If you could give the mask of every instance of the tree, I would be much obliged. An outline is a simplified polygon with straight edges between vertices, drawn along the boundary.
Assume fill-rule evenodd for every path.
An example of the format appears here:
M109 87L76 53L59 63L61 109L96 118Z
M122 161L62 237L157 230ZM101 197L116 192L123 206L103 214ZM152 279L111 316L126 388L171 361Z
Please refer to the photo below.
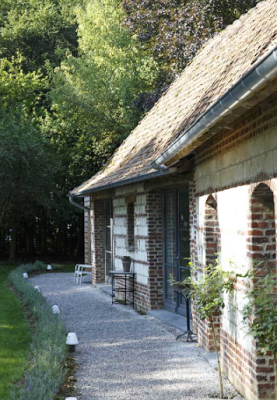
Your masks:
M0 127L0 208L1 212L0 217L0 225L3 224L4 219L8 219L9 223L12 228L12 239L10 255L10 259L14 259L16 248L16 237L17 227L24 222L27 223L33 220L35 215L34 211L39 207L46 207L50 206L53 193L53 185L54 175L58 167L57 161L54 158L51 146L33 125L31 121L24 118L19 111L7 111L1 112Z
M124 23L128 27L130 31L137 35L141 42L143 47L151 51L161 68L161 73L157 88L145 101L149 106L158 99L161 94L168 86L177 74L182 71L208 39L231 23L242 14L246 12L258 2L257 0L163 0L123 0L122 3L127 16Z
M36 251L45 253L50 245L56 248L61 247L58 242L65 238L70 228L75 242L77 234L82 239L82 230L76 227L82 219L80 214L68 205L68 201L65 195L68 190L68 185L63 184L66 180L66 165L59 162L58 172L54 170L60 155L59 148L53 139L52 132L48 130L47 122L50 115L51 102L47 95L51 89L51 83L48 77L53 68L57 66L65 56L66 51L77 54L77 36L76 31L77 23L74 8L82 0L31 0L27 2L20 0L3 0L0 4L0 96L1 100L0 109L0 115L11 115L11 126L7 125L7 119L3 118L2 135L5 129L11 129L16 136L16 123L12 124L13 118L19 121L18 129L28 132L32 132L32 141L37 134L37 139L43 148L43 156L46 163L49 157L52 161L53 174L48 175L52 178L51 185L51 202L46 204L40 202L30 203L27 209L28 218L17 221L21 249L28 254L36 243ZM0 244L3 250L6 245L12 228L14 214L6 211L4 221L0 231ZM74 254L75 243L70 239L70 248ZM24 144L23 137L19 136L20 146ZM28 245L24 245L26 238ZM49 192L44 197L48 198ZM28 143L29 137L25 137Z
M69 190L98 171L112 153L138 122L144 110L140 108L137 99L142 92L151 91L155 84L157 65L153 58L144 52L139 43L122 24L124 17L119 1L113 0L90 2L79 0L31 0L26 3L24 0L2 0L0 6L0 115L3 116L1 134L5 143L5 154L3 146L2 162L8 159L8 138L3 134L10 131L13 141L18 136L18 143L12 147L21 155L24 143L22 133L32 133L30 137L26 135L26 146L30 144L30 155L34 150L32 141L36 139L45 153L43 156L45 160L52 157L59 162L58 170L51 174L52 183L50 202L45 204L36 199L28 208L27 219L17 218L18 232L22 242L28 237L29 246L19 245L27 252L31 251L32 244L36 243L37 251L45 253L50 244L55 253L61 255L76 255L77 250L82 255L82 230L83 218L82 213L70 206L66 196ZM2 222L0 233L0 245L7 242L14 222L10 199L11 193L7 191L7 196L1 208ZM26 184L26 193L29 193L28 184L30 177L26 166L26 176L20 178L22 185ZM24 169L18 172L14 163L12 171L24 174ZM18 160L20 166L20 156L15 156Z
M10 59L20 54L24 57L24 70L27 71L35 70L39 68L45 69L46 62L57 67L68 49L72 52L77 50L76 19L74 13L74 6L80 4L81 0L71 2L68 0L30 0L27 2L24 0L1 0L0 9L0 56Z
M0 110L19 110L25 117L29 117L39 126L41 118L45 116L45 111L43 106L43 101L45 93L48 89L49 85L48 79L39 71L28 72L24 73L22 65L24 61L22 57L15 58L13 56L12 59L2 58L0 61L0 91L1 99Z
M63 61L60 68L56 68L52 78L55 86L51 92L52 109L55 118L50 121L54 137L62 146L66 143L70 150L71 161L69 165L69 175L73 175L80 180L88 178L86 171L91 175L99 169L116 148L137 124L145 110L138 108L136 102L140 94L153 89L158 71L157 65L153 58L143 51L139 43L123 25L124 14L117 0L96 0L83 7L78 7L77 12L79 47L79 56L68 55L67 59Z

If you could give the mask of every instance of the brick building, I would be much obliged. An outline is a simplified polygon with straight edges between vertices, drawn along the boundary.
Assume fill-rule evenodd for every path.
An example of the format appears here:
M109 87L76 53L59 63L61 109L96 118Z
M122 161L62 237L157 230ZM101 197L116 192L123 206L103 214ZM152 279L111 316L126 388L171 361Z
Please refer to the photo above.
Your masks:
M122 256L129 255L132 259L132 268L136 273L136 307L145 310L164 308L185 315L186 311L181 297L174 292L168 281L171 273L178 281L190 275L187 258L192 257L194 263L205 270L206 264L214 262L216 252L224 268L231 268L241 272L252 268L255 260L262 260L266 269L276 270L276 238L277 158L277 0L265 0L207 43L195 58L119 148L99 173L69 193L72 199L85 198L86 261L92 264L93 283L101 283L109 280L109 270L122 268ZM271 356L256 356L257 345L245 331L240 311L245 301L245 286L239 281L232 304L229 302L218 322L218 335L221 345L222 366L231 381L247 399L272 398L274 394L274 376ZM213 351L210 328L208 324L201 323L194 314L194 323L199 342L207 351Z

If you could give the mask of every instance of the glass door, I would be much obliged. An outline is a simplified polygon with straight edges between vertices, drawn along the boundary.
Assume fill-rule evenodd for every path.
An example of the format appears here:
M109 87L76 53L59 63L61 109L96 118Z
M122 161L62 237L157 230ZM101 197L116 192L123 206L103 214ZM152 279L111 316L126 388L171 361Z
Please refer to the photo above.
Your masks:
M186 189L178 190L178 201L177 208L178 222L177 226L178 232L177 234L178 238L177 271L178 271L177 278L180 282L184 280L190 276L190 269L189 265L190 257L190 242L189 219L189 199L188 186ZM176 303L177 312L182 315L187 316L186 306L184 297L180 293L177 297L177 305Z
M113 268L113 212L112 201L110 198L109 200L105 200L105 205L104 203L105 209L105 269L106 281L107 283L111 283L111 279L109 273Z
M170 311L175 312L176 306L176 294L173 288L170 284L169 280L172 275L175 280L177 277L177 267L176 263L177 255L177 249L176 226L176 190L166 190L164 194L164 302L165 308Z
M177 281L183 280L190 275L189 261L190 257L189 224L189 195L188 186L181 189L169 189L164 191L164 302L165 308L171 311L179 313L186 316L187 312L186 311L185 301L182 295L175 292L169 281L171 275Z

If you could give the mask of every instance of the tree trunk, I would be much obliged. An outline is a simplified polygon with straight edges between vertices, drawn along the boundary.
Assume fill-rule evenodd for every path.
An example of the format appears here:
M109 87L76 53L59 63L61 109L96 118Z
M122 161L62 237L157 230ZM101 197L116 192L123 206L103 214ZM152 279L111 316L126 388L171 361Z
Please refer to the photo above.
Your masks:
M1 228L0 226L0 255L2 254L3 256L4 252L4 228Z
M277 400L277 353L274 353L274 366L275 382L275 400Z
M41 253L42 255L46 255L47 253L47 239L46 226L46 222L44 217L42 217L41 222Z
M13 226L11 236L11 243L10 252L9 261L13 262L15 259L16 254L17 240L17 227L15 226Z
M220 393L220 397L223 399L224 394L223 389L223 385L221 369L219 357L218 352L217 342L216 337L214 325L213 319L211 316L212 330L213 338L215 347L215 351L216 355L218 370L219 379Z
M63 256L67 256L67 223L65 222L63 222L62 227L62 252Z
M71 223L70 229L69 244L69 255L71 258L74 254L74 243L73 239L74 233L73 226Z
M33 226L30 226L26 227L26 251L27 255L33 255L34 253L33 233Z
M57 256L61 256L62 254L62 223L61 220L58 224L58 228L55 235L55 253Z
M76 253L77 256L84 256L84 219L83 214L80 214L79 218L78 229L78 237Z

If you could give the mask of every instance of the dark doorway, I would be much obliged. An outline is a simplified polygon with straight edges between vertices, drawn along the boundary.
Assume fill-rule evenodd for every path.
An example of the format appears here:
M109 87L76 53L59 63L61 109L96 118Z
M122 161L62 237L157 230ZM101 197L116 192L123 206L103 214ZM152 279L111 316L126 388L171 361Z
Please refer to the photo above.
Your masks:
M176 293L169 282L171 275L176 281L181 281L190 276L190 269L189 265L190 257L190 249L189 216L189 189L188 186L180 189L169 189L164 191L164 277L164 305L167 310L187 316L186 308L184 299L181 294Z

